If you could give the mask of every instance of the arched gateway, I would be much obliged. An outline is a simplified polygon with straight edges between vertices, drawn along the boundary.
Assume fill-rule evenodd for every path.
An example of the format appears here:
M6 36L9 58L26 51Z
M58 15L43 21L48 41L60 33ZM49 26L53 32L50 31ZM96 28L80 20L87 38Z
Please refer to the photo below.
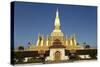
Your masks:
M48 47L50 48L50 60L57 61L63 60L63 58L65 55L63 54L65 54L64 50L65 51L64 47L65 48L64 44L63 46L61 42L59 39L55 39L53 43L52 42L52 46Z
M61 60L61 55L60 51L56 51L54 55L55 57L54 56L55 61L57 61Z

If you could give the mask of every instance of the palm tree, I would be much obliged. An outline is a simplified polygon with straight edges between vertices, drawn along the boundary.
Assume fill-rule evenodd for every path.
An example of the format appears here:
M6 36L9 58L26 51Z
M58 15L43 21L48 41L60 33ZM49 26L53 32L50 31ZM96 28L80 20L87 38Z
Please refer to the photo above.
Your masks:
M83 42L83 46L85 49L86 43L86 42Z

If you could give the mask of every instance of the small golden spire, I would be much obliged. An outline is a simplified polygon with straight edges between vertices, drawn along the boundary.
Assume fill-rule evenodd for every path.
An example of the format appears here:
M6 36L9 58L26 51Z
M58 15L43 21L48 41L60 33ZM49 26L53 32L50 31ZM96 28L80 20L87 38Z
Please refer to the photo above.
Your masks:
M38 35L38 39L36 45L39 46L42 38L41 37L40 32Z

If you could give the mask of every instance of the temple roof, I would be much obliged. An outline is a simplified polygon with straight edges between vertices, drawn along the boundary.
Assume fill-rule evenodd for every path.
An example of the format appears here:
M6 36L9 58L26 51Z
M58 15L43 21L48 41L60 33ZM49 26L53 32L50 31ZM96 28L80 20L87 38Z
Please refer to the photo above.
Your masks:
M53 46L52 44L49 48L65 48L64 44L63 46L59 39L57 39L53 42Z
M57 45L53 45L48 48L65 48L65 46L63 45L59 45L55 44Z

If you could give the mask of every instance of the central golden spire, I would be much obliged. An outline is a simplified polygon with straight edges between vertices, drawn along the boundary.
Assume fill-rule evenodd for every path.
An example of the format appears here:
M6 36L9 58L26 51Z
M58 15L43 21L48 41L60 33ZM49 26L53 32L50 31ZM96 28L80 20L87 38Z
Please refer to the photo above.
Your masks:
M52 33L51 32L51 36L64 36L60 29L60 22L58 9L57 8L56 15L54 25L54 29Z
M56 14L54 26L54 31L60 31L60 22L58 9L57 8Z

